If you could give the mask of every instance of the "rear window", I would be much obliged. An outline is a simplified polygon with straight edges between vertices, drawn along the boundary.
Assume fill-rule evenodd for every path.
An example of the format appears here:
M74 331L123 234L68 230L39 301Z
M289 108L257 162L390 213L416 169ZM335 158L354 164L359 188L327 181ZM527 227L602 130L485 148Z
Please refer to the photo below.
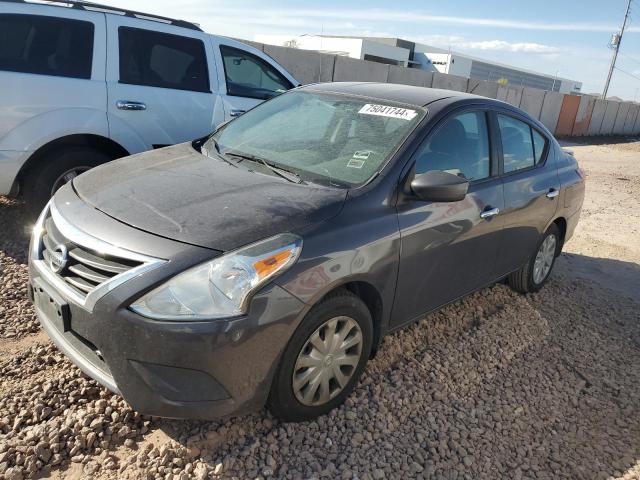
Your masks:
M120 83L203 92L209 92L209 78L204 43L198 39L146 30L126 27L119 27L119 59Z
M53 17L17 14L0 14L0 70L16 72L76 78L90 80L93 52L94 26L91 22Z

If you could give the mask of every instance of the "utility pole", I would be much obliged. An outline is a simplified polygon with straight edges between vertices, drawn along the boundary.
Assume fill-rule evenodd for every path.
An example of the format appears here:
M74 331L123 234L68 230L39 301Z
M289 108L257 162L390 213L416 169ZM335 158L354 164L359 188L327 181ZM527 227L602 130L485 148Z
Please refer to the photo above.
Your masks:
M606 99L610 83L615 66L622 39L626 26L630 11L630 8L632 0L628 0L627 5L626 11L623 22L622 27L619 34L614 34L612 38L613 55L609 71L602 95L602 99Z

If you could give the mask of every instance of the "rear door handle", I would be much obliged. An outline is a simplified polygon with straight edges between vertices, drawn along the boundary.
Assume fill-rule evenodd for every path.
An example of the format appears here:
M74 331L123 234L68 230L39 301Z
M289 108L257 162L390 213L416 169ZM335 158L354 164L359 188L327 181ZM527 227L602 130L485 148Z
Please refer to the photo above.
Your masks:
M498 215L500 212L499 208L492 208L484 210L480 214L481 219L485 219Z
M124 100L118 100L116 103L117 108L121 110L141 111L146 110L146 104L141 102Z
M559 194L559 190L555 189L556 188L552 188L546 193L546 197L550 199L557 197Z
M230 116L233 117L238 117L245 113L246 111L247 110L237 109L233 109L231 110L230 111Z

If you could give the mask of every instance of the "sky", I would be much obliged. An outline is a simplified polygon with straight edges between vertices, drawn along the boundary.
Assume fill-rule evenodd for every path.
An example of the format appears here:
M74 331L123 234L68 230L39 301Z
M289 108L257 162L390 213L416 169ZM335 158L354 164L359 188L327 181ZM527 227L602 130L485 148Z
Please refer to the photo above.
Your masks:
M396 37L462 52L478 57L583 82L582 93L601 93L607 76L612 52L608 47L611 35L620 29L627 0L544 0L530 1L514 0L404 1L400 2L325 0L317 2L258 0L238 0L224 2L219 0L135 0L104 0L109 4L196 22L207 32L251 40L261 34L294 36L305 34L376 36ZM608 94L640 102L640 0L632 0L631 13Z

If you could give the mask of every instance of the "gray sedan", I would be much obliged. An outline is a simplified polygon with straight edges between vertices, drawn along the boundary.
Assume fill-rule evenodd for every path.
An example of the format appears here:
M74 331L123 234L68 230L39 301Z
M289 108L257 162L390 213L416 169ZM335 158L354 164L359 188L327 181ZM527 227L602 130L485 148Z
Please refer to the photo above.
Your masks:
M153 416L215 418L268 406L275 415L287 421L309 420L343 403L386 334L423 318L425 314L504 278L519 292L534 292L544 285L563 246L576 228L584 196L584 176L575 159L563 150L542 124L506 103L461 93L399 85L364 83L329 83L298 88L264 103L200 140L124 158L90 170L59 190L40 216L33 236L30 255L31 292L41 324L56 344L86 373L127 400L136 410Z

